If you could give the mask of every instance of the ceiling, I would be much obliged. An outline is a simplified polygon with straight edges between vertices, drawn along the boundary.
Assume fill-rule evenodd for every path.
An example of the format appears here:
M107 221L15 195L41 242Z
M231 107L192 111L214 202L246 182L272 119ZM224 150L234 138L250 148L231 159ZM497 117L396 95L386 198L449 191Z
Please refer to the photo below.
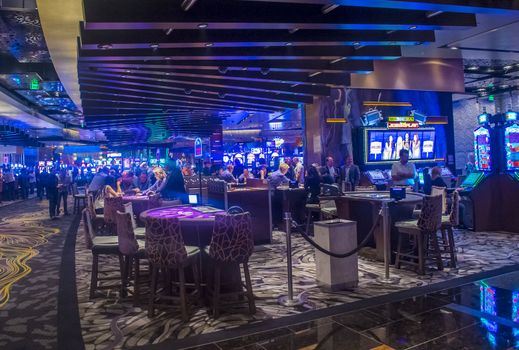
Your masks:
M373 71L373 60L392 60L400 58L405 50L412 57L411 49L431 46L441 31L469 30L477 26L476 13L499 15L519 4L515 1L463 1L449 0L431 1L279 0L275 1L227 0L111 0L83 0L85 21L80 26L78 68L82 104L87 126L101 129L116 143L141 143L152 137L155 143L177 134L207 136L220 127L226 118L238 118L245 113L263 115L266 121L313 101L314 96L329 96L332 87L349 85L351 74L365 74Z

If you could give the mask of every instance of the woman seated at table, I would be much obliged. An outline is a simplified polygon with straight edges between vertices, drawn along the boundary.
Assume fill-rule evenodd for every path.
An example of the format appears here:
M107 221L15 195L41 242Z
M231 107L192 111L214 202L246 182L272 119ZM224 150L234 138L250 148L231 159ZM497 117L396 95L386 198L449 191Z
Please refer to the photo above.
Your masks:
M315 204L320 202L318 197L321 191L321 177L318 170L315 166L311 165L308 169L307 174L304 185L308 195L307 198L307 204Z
M164 188L165 188L167 183L166 178L167 180L167 175L165 171L160 167L155 167L153 170L154 178L155 176L156 181L153 185L146 190L142 192L144 196L145 195L152 195L157 193L161 193Z
M241 183L245 183L246 181L246 179L254 179L254 177L252 173L251 174L247 168L246 167L243 171L243 172L238 178L238 182Z
M178 166L172 165L168 165L167 169L169 173L167 177L166 184L161 193L161 197L166 200L170 200L179 199L184 203L188 203L187 193L185 187L184 178L182 172Z
M104 207L104 199L107 198L119 197L123 195L121 188L121 178L115 179L115 177L108 175L105 179L105 183L103 188L98 194L94 202L94 207L96 212L100 212Z

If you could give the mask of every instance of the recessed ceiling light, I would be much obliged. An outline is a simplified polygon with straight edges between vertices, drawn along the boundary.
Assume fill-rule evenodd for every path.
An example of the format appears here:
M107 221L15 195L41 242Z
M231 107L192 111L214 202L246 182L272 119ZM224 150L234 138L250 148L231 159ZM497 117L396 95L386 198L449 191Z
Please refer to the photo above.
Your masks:
M359 46L360 44L360 42L353 42L354 47L355 46Z
M205 46L208 47L212 47L213 45L213 43L206 43Z
M505 66L503 68L504 70L508 70L512 68L512 66L510 65Z
M208 24L204 23L200 23L202 24L198 24L198 28L203 29L207 28L208 26Z
M452 50L458 50L459 48L455 46L450 46L449 48Z
M165 33L165 34L169 36L172 32L173 30L173 28L171 27L167 29Z
M165 57L166 60L171 60L173 58L169 57Z
M121 75L121 78L126 78L128 76L124 75Z
M288 42L284 45L288 46L292 46L292 43L290 42Z
M156 49L159 48L159 44L155 43L151 43L153 44L150 44L150 46L152 49Z
M409 28L410 30L414 30L417 29L417 26L410 26Z
M485 71L491 73L495 71L494 69L490 68L489 68Z
M480 68L477 66L470 66L466 69L473 71L477 70Z
M102 50L107 50L112 48L113 46L114 45L108 43L106 44L99 44L97 47Z
M124 71L127 73L128 73L132 72L129 70Z

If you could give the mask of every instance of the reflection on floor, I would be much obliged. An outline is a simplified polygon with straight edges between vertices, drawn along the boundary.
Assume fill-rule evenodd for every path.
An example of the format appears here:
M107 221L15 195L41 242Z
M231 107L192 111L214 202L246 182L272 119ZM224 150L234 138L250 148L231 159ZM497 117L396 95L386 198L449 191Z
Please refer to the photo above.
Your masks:
M48 216L48 201L29 200L0 207L0 349L57 349L57 318L58 296L62 252L65 235L73 220L72 216L62 217L58 220L51 221Z
M442 350L517 349L519 345L519 317L518 310L519 272L514 272L459 287L379 306L317 319L308 322L290 325L274 330L196 347L200 350L223 350L240 348L264 350L279 349L310 349L377 350L403 349L424 350Z
M130 301L119 300L117 287L90 301L88 291L90 274L91 254L85 248L82 232L79 233L76 248L76 261L78 298L83 337L88 349L125 348L138 345L157 344L167 339L179 339L198 334L207 333L228 329L265 320L301 313L311 308L318 309L391 293L419 286L424 286L483 271L488 271L500 267L519 263L519 235L500 233L477 233L466 231L456 231L456 237L459 264L457 269L446 269L441 272L432 271L424 276L418 276L412 271L391 269L392 276L398 276L398 283L387 285L381 285L375 280L384 273L382 263L360 259L359 264L360 285L356 290L331 293L323 290L316 285L314 255L307 243L297 236L293 238L294 254L294 292L308 292L309 304L302 308L285 308L277 305L276 298L282 294L286 294L286 259L283 233L279 232L275 233L275 241L267 250L254 253L250 262L254 293L256 297L257 314L251 317L245 312L241 314L224 314L214 321L203 308L196 309L188 323L181 323L178 313L162 312L151 320L147 318L145 310L133 307ZM358 346L372 346L373 342L360 337ZM102 265L118 267L117 259L103 261ZM338 336L349 338L349 333L341 330Z

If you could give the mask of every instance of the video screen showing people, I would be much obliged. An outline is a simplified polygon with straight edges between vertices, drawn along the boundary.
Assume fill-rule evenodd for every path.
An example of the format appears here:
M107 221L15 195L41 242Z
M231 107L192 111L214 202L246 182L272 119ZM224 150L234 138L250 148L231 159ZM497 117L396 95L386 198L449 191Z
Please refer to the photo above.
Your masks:
M389 161L399 159L399 153L401 149L406 149L409 151L410 159L419 160L423 160L434 159L435 131L431 130L370 130L367 135L368 149L368 162Z

